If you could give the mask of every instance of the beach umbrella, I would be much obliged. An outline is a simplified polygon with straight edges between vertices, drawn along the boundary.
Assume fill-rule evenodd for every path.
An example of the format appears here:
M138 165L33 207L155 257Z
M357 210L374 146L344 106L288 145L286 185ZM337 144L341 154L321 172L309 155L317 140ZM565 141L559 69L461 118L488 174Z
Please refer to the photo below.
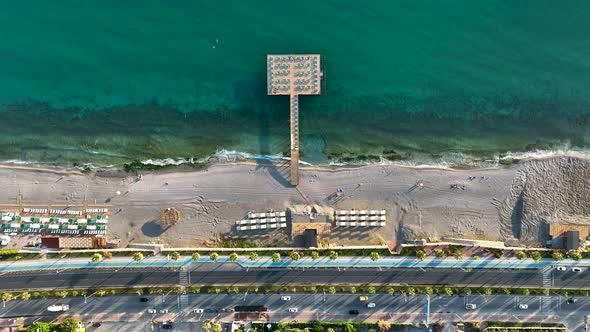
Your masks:
M181 217L181 216L180 212L175 208L171 207L163 210L160 214L160 218L161 226L163 227L167 227L172 226L177 224Z

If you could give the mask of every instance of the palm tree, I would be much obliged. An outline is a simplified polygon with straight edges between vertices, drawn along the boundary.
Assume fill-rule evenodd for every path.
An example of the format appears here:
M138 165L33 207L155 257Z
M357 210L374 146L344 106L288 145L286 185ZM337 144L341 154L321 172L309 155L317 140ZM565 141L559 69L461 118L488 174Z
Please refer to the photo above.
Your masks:
M296 261L300 259L300 254L296 252L291 252L290 254L290 258L294 261Z
M213 332L222 332L222 325L219 323L215 323L213 326Z
M209 332L211 330L212 326L211 322L210 321L206 321L204 322L203 322L201 327L203 331Z
M27 292L23 292L22 294L21 292L20 298L23 300L27 300L31 298L31 294Z
M192 254L192 257L193 261L198 261L200 258L200 254L196 252Z
M338 253L335 251L330 251L329 254L329 258L332 260L334 260L338 258Z
M377 261L380 257L379 253L377 252L371 252L370 255L371 260L373 261Z
M311 254L312 259L314 260L318 258L319 257L319 253L317 251L313 251Z
M102 259L103 258L101 254L100 253L97 253L93 254L91 259L93 263L94 262L100 262Z
M275 263L280 261L281 259L281 257L279 253L274 253L272 256L272 261L275 262Z
M249 259L253 261L257 260L258 258L258 254L255 252L251 252L249 255Z
M238 254L236 252L232 252L234 253L231 253L229 257L230 261L234 262L237 261L238 257Z
M215 262L219 258L219 254L218 254L215 252L214 252L210 254L210 259Z
M424 260L426 256L426 252L422 249L418 249L417 248L416 253L417 258L421 260L422 261Z
M171 259L175 261L177 261L180 257L181 256L180 253L179 253L175 251L175 253L174 251L171 255Z
M137 262L141 261L144 259L144 255L141 252L137 252L133 254L133 260Z

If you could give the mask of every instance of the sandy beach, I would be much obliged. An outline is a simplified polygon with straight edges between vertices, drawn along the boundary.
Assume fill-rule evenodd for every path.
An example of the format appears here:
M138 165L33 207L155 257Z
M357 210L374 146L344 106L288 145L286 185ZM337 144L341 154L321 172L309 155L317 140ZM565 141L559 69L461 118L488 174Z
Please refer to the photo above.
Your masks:
M469 170L458 170L375 165L357 168L302 168L299 189L310 200L322 208L366 208L387 210L387 226L376 230L367 230L359 227L334 230L325 240L334 245L368 245L423 238L433 240L452 237L506 241L511 244L539 245L545 231L543 225L550 220L564 218L589 220L590 208L586 203L590 197L590 161L566 156L527 161L510 167ZM163 243L171 247L199 247L219 243L211 240L229 235L260 241L266 245L290 245L290 240L284 231L237 233L233 228L235 221L244 218L248 211L282 210L306 205L306 201L298 191L287 184L284 165L242 163L215 165L204 171L181 171L144 173L139 181L134 174L83 174L77 171L6 166L0 167L0 202L12 203L20 192L26 203L74 204L83 202L85 195L89 201L112 204L113 215L109 224L109 239L119 238L123 246L132 243ZM162 229L158 220L160 210L173 206L182 212L182 220L173 227ZM339 186L345 190L341 199L334 200L334 194Z

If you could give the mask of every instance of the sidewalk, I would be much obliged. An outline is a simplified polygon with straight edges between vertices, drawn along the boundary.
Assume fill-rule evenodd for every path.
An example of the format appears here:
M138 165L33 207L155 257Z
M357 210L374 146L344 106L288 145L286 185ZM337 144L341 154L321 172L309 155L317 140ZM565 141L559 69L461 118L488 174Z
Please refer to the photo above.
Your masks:
M283 257L280 262L273 262L270 257L262 257L254 261L250 260L247 256L240 256L235 263L245 268L448 268L471 269L479 268L492 269L542 269L549 266L584 267L590 267L590 259L576 261L567 259L559 261L551 259L543 259L536 263L531 259L519 260L515 258L485 258L477 260L470 258L459 259L453 258L443 258L429 257L422 261L414 257L383 257L376 261L372 261L369 257L340 257L332 261L327 257L321 257L315 260L310 257L305 257L293 262L290 258ZM143 261L136 262L130 257L114 257L110 259L105 259L98 263L93 263L90 258L53 259L10 261L0 261L0 272L11 272L52 269L109 268L181 268L194 262L190 256L182 256L178 261L174 261L164 256L146 257ZM232 263L226 255L218 258L217 263ZM213 262L207 257L201 257L198 263L208 263Z

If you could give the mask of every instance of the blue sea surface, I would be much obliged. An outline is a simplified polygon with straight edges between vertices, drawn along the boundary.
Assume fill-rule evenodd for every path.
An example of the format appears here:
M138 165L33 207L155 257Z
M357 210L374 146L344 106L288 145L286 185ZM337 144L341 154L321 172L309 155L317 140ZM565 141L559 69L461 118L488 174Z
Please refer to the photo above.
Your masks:
M302 96L300 100L302 160L314 163L375 161L379 157L427 162L485 160L507 152L562 149L587 149L590 145L590 2L586 1L380 1L325 0L321 1L122 1L106 0L98 2L27 0L3 3L0 18L0 160L18 160L68 166L75 164L118 165L134 160L173 158L202 158L222 149L275 156L289 150L288 97L266 95L266 54L297 53L318 53L323 56L326 90L323 96Z

